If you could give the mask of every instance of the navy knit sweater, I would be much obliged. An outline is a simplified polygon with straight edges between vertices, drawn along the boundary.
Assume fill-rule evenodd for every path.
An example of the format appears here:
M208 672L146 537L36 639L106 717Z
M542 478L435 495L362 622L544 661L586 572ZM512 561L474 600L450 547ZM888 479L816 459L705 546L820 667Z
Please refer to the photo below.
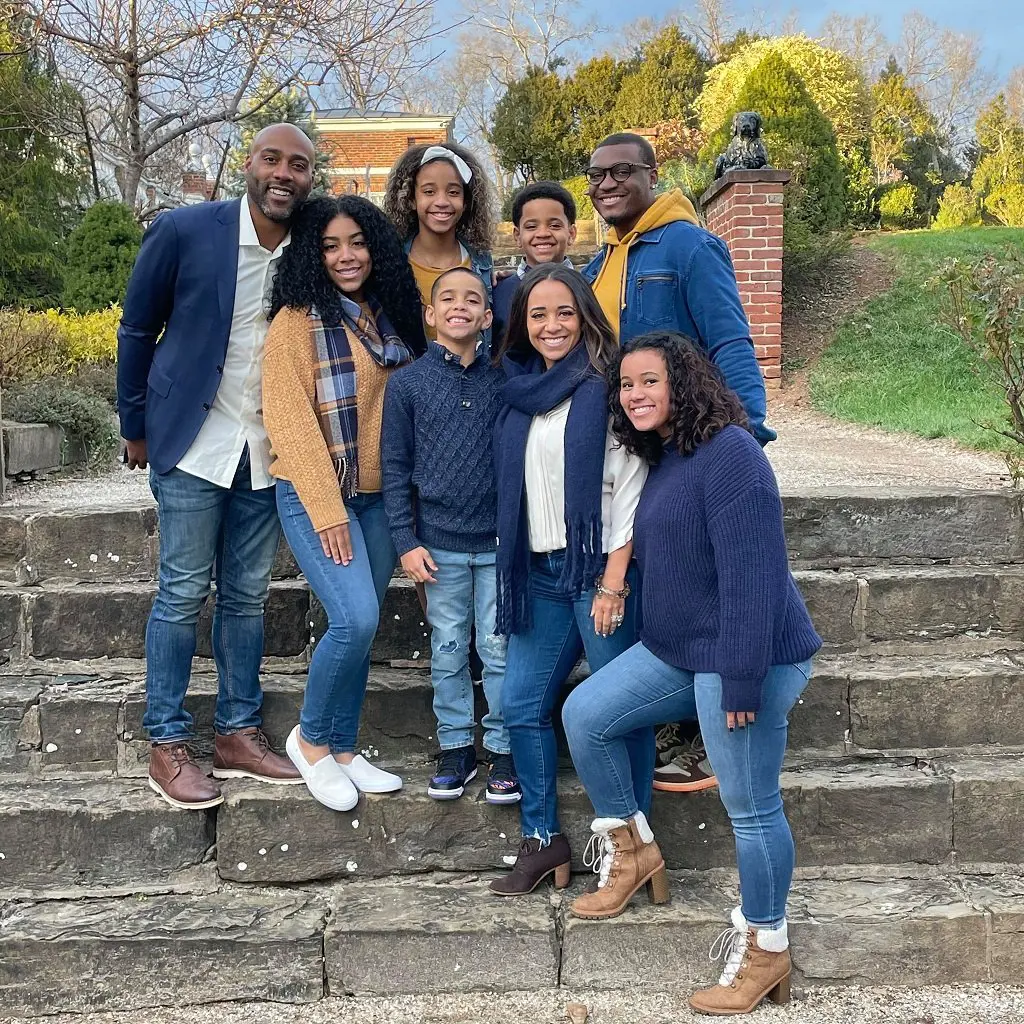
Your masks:
M635 516L634 547L642 579L642 642L652 653L672 666L694 672L716 672L722 677L722 708L726 711L759 711L762 683L771 665L799 663L810 658L822 646L788 567L781 501L772 469L758 442L741 427L728 426L687 457L667 449L659 465L652 466Z
M433 341L424 356L394 372L387 383L382 434L383 495L390 528L399 556L421 545L470 554L496 549L496 487L492 451L493 426L502 404L500 393L506 379L503 369L491 366L485 355L479 355L469 367L463 367L458 357Z

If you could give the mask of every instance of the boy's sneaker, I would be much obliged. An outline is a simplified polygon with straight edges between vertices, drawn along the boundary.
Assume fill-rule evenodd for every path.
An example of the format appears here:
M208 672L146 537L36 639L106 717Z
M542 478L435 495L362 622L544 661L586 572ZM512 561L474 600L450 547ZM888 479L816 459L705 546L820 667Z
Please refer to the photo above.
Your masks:
M663 727L657 734L657 759L653 785L654 790L670 792L695 792L717 786L717 781L707 757L702 738L699 732L690 738L682 737L680 723L671 723Z
M512 804L520 801L522 797L522 792L511 754L504 754L492 753L490 767L486 789L486 802L493 804Z
M428 796L438 800L451 800L463 796L466 784L477 775L477 764L476 751L473 745L441 751L438 760L438 767L428 786Z

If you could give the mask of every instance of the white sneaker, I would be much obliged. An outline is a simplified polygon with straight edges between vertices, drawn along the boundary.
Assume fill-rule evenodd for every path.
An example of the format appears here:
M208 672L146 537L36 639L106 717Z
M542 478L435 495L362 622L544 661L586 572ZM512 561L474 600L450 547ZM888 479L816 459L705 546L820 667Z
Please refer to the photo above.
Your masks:
M359 792L334 758L329 753L311 765L302 753L298 743L299 727L295 726L286 740L286 751L289 757L300 773L306 785L314 799L331 809L338 811L348 811L354 808L358 802Z
M350 764L338 764L341 769L358 790L364 793L388 793L402 789L403 781L399 776L375 767L360 754L355 756Z

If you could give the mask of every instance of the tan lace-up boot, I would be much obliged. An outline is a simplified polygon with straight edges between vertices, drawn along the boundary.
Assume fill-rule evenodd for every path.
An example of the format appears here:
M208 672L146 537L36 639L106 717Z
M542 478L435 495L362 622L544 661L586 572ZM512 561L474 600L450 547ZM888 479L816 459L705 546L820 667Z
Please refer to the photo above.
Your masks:
M778 1004L787 1003L790 998L791 961L786 926L776 930L760 929L748 925L737 907L732 914L733 926L719 936L711 950L712 959L725 958L725 967L717 985L695 992L689 1000L690 1007L697 1012L709 1015L737 1015L751 1013L765 997ZM774 951L763 948L764 944L781 947Z
M614 917L623 912L633 895L646 884L650 901L655 904L666 903L670 897L668 881L663 857L643 814L639 812L627 822L621 819L596 819L592 824L593 834L584 857L584 863L599 875L597 890L586 892L576 899L570 909L576 917L591 919ZM644 835L651 837L646 842Z

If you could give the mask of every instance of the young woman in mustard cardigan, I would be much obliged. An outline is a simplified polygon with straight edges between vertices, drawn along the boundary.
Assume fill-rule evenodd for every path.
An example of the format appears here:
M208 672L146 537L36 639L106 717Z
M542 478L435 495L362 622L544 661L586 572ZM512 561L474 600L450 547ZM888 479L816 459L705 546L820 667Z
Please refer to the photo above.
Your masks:
M376 768L355 752L360 714L369 671L369 653L378 626L379 608L397 560L381 495L381 428L385 386L391 371L425 351L418 289L394 228L370 202L353 196L311 198L293 223L291 239L276 279L263 368L263 413L274 459L269 471L276 478L277 507L286 538L305 577L327 612L328 628L313 652L300 720L285 747L315 799L338 811L351 810L361 792L391 792L402 786L400 777Z

